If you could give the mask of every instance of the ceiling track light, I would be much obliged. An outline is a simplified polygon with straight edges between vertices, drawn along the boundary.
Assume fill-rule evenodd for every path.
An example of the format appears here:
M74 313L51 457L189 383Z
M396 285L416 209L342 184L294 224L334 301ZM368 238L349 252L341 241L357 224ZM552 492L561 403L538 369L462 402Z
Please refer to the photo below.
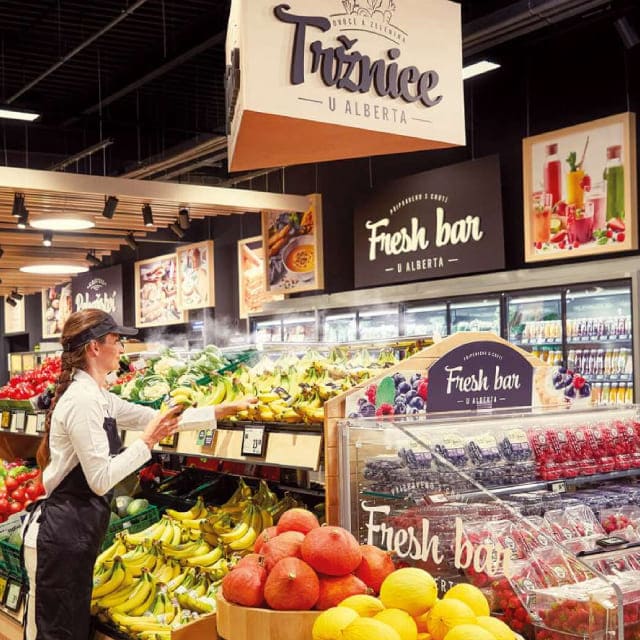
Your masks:
M86 253L86 260L93 266L103 266L101 259L97 257L93 251Z
M20 229L26 229L28 221L28 217L29 215L28 210L25 209L23 213L18 217L17 223L17 227Z
M178 216L178 224L182 230L186 230L190 228L190 223L189 210L186 208L180 208Z
M11 297L14 299L19 301L23 299L23 294L20 294L17 290L13 290L11 294Z
M25 211L25 201L24 194L20 193L15 193L13 202L12 211L12 216L19 217L23 215Z
M135 238L131 232L125 236L125 241L126 243L129 247L130 248L135 251L137 249L138 245L138 244Z
M10 295L6 297L5 298L6 303L13 307L15 307L17 306L17 302Z
M112 219L114 215L119 201L115 196L105 196L105 202L102 214L106 219Z
M52 244L52 233L49 231L45 231L43 234L43 238L42 243L45 247L50 247Z
M149 203L145 203L142 208L143 222L146 227L151 227L154 225L152 209Z
M169 229L180 239L184 238L185 234L185 233L182 229L177 222L176 222L169 224Z

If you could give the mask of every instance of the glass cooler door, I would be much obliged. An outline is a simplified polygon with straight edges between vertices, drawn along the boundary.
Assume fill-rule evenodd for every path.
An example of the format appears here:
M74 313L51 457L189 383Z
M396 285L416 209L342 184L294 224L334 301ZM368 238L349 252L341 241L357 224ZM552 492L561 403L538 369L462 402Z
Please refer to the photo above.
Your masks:
M357 313L354 311L341 313L329 312L325 315L323 326L323 338L324 342L352 342L357 340Z
M555 365L560 365L563 360L562 347L563 340L562 329L562 308L561 291L547 292L507 295L507 326L509 342L531 352L548 364Z
M451 334L464 331L481 332L490 332L500 335L500 298L496 296L488 298L469 299L451 302L450 307Z
M567 338L567 363L569 368L581 373L591 384L591 397L594 405L607 406L633 402L633 356L631 298L631 286L629 280L571 287L566 289L566 311L565 330Z
M296 316L291 318L285 318L282 320L283 330L283 342L317 342L318 338L317 325L315 313Z
M391 339L399 336L399 307L395 306L380 309L362 310L358 312L358 340L370 340Z
M260 320L255 322L255 344L276 343L282 342L282 321L278 318Z
M429 305L417 304L414 306L407 306L404 311L404 336L429 336L434 338L447 336L447 311L446 304Z

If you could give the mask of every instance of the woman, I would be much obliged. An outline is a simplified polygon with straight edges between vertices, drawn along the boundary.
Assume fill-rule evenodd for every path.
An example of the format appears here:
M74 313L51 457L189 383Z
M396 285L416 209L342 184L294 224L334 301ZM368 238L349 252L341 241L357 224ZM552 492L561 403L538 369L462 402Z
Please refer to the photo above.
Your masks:
M23 537L24 560L30 586L25 633L26 640L87 640L90 632L90 603L93 567L109 521L110 492L116 484L151 458L151 447L178 429L180 406L162 414L151 409L126 402L105 389L105 376L116 369L124 347L119 336L137 334L137 329L118 326L110 315L98 309L86 309L72 314L65 323L62 333L62 369L46 421L46 433L38 452L38 463L43 469L44 499L36 503L26 521ZM212 412L212 422L247 407L248 401L218 405ZM123 451L119 429L142 429L142 437Z

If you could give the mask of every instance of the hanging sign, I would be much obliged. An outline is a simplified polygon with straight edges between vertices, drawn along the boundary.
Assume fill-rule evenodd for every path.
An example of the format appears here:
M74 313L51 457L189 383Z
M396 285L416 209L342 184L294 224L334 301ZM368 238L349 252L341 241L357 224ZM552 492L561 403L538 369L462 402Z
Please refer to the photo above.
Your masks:
M234 0L231 7L226 46L226 90L230 167L232 171L446 147L465 144L460 4L444 0L296 0L281 4L274 0Z
M503 269L505 265L502 217L500 171L497 155L413 175L377 187L357 208L354 217L354 263L356 287L362 287L392 284Z
M118 324L123 324L123 303L122 270L121 264L112 267L91 271L74 277L71 284L72 290L73 312L89 308L98 308L112 315Z

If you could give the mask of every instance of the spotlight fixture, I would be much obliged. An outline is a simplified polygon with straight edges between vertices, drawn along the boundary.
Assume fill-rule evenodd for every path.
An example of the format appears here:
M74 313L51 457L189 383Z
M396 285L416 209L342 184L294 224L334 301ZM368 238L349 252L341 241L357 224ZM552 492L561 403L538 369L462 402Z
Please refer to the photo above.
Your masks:
M185 230L189 229L190 224L189 211L187 208L180 208L178 216L178 223L181 229Z
M184 232L177 222L176 222L169 224L169 229L180 239L184 238L185 234Z
M640 43L640 38L636 30L627 17L624 16L615 20L614 25L626 49L632 49Z
M6 303L13 307L15 307L17 306L17 302L10 296L6 296L5 299Z
M28 210L25 209L23 213L18 217L17 223L17 227L20 229L26 229L28 220L28 214L29 216Z
M150 227L154 225L153 219L153 215L151 206L147 203L142 206L143 223L146 227Z
M12 211L12 216L19 217L23 215L25 211L25 203L24 194L20 193L15 193L14 196Z
M13 290L11 294L11 297L16 300L19 301L23 299L23 294L20 294L17 290Z
M52 244L52 233L49 231L45 231L43 234L43 238L42 243L45 247L50 247Z
M109 196L105 197L105 201L104 208L102 213L103 217L110 219L113 218L117 206L119 201L115 196Z
M94 252L88 252L86 255L86 260L93 266L103 266L101 259L96 256Z
M138 248L138 244L133 235L133 233L129 232L125 237L126 244L134 251Z

